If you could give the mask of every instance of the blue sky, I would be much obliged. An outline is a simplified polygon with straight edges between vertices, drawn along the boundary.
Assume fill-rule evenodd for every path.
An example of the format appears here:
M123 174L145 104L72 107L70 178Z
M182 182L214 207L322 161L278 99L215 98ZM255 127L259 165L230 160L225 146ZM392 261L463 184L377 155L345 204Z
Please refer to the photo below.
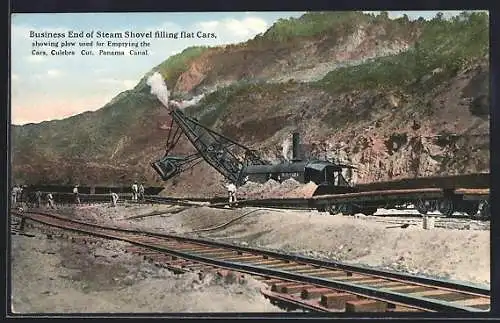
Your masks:
M133 88L144 74L170 56L192 45L220 45L245 41L266 30L279 18L300 17L304 12L206 12L202 13L103 13L13 14L11 22L11 115L13 124L22 124L63 118L86 111L99 109L116 95L125 90ZM136 32L162 30L173 32L184 30L191 32L201 31L212 32L217 35L217 39L148 39L151 43L149 56L80 56L80 46L75 48L76 56L35 56L31 54L33 38L29 38L30 31L41 32L66 32L70 31L98 31L113 32L130 30ZM389 13L390 17L395 18L405 13L413 20L421 16L427 19L434 17L438 11L394 11ZM461 11L443 11L446 18L457 14Z

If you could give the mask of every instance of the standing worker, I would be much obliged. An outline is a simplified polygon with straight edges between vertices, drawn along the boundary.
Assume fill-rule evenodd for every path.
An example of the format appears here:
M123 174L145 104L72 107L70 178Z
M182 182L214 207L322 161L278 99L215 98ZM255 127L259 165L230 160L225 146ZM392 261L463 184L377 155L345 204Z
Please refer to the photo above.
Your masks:
M54 201L52 193L49 192L46 197L47 198L48 206L53 209L55 209Z
M139 198L142 202L144 200L144 196L145 190L143 183L141 183L139 187Z
M81 205L80 201L78 188L79 186L80 185L76 184L73 189L74 199L75 203L79 205L80 203Z
M237 202L236 195L236 186L232 183L228 183L226 186L228 192L229 202L230 204L235 203Z
M110 189L110 191L112 202L112 206L115 207L116 207L119 196L114 191L113 193Z
M138 187L137 182L134 182L133 186L132 184L132 199L133 201L137 201L138 191Z
M42 192L39 190L38 189L35 193L35 200L37 208L40 208L42 203Z
M23 195L24 189L22 189L26 187L26 185L23 186L19 186L17 190L17 193L16 202L20 202L21 204L24 200L24 196Z
M17 197L19 188L16 184L12 189L11 194L11 207L14 208L16 207L17 203Z

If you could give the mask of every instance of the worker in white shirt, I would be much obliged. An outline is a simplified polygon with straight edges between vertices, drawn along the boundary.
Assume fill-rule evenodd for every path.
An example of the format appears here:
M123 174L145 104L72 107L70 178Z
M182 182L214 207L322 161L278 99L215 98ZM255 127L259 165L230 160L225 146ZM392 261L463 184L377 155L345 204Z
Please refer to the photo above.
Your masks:
M52 193L49 192L46 197L47 198L48 206L53 209L55 209L54 201Z
M11 207L14 208L16 207L17 203L17 198L19 189L17 185L16 185L12 188L11 195Z
M236 195L236 186L232 183L228 183L226 186L228 193L229 203L235 203L237 202Z
M19 186L17 192L16 202L21 203L24 201L23 191L26 194L24 190L25 187L26 189L26 185L22 186Z
M145 190L143 183L142 182L139 186L139 198L142 202L144 200L144 196Z
M116 207L119 196L114 191L113 193L110 189L110 191L112 202L112 206L115 207Z
M132 199L133 201L137 201L138 195L138 187L137 182L134 182L133 186L132 184Z
M76 184L73 189L74 199L75 203L77 204L81 204L80 201L78 188L79 186L80 185Z

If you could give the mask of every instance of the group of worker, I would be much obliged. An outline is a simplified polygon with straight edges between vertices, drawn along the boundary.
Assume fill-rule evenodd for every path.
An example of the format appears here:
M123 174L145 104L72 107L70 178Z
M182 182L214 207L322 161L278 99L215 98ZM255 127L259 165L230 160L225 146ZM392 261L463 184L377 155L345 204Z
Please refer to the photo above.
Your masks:
M23 187L16 185L11 189L11 207L17 207L22 197ZM144 199L145 188L142 182L139 186L136 181L132 186L132 200L135 201ZM40 190L36 190L29 200L38 208L42 207L43 201L43 194ZM75 204L80 205L81 203L79 189L79 184L75 184L72 191L73 193L73 199ZM45 195L45 199L49 208L55 208L54 198L53 194L50 192ZM119 196L110 189L110 193L113 206L116 206Z
M20 203L22 203L24 199L23 192L24 194L24 188L16 184L11 190L11 207L14 208L20 207ZM41 191L37 190L29 199L24 202L32 203L38 208L42 207L43 201L43 195ZM55 208L53 193L49 192L45 195L46 205L51 208Z
M139 186L137 182L137 181L132 184L131 189L132 187L132 201L144 200L144 196L145 190L144 185L142 182ZM110 190L112 206L115 207L117 204L119 197L117 193L113 192Z
M144 200L145 189L142 182L139 186L137 182L132 183L132 201ZM15 185L11 191L11 206L16 207L21 199L23 189L20 185ZM237 202L236 193L236 187L233 183L229 182L225 184L225 186L228 192L229 203L232 204ZM79 190L79 186L80 185L76 184L73 189L74 200L75 204L81 205ZM38 190L34 194L36 207L42 207L42 192ZM53 193L49 192L45 196L48 207L55 208ZM119 198L118 194L110 190L112 206L116 206Z
M23 186L18 185L14 185L14 186L11 191L11 206L15 208L22 199L23 190Z
M144 195L145 189L143 184L142 182L139 186L136 181L134 183L132 186L132 199L133 201L137 201L138 199L142 200L144 199Z

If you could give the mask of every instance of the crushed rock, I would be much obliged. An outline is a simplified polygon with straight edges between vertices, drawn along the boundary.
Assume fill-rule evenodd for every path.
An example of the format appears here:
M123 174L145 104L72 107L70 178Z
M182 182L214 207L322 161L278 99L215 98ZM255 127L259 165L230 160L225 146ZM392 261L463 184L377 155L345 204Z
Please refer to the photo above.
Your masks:
M238 189L238 195L248 198L274 198L297 197L311 197L318 186L314 183L310 182L307 184L302 184L295 179L289 178L280 183L272 179L262 184L252 182L248 182Z

